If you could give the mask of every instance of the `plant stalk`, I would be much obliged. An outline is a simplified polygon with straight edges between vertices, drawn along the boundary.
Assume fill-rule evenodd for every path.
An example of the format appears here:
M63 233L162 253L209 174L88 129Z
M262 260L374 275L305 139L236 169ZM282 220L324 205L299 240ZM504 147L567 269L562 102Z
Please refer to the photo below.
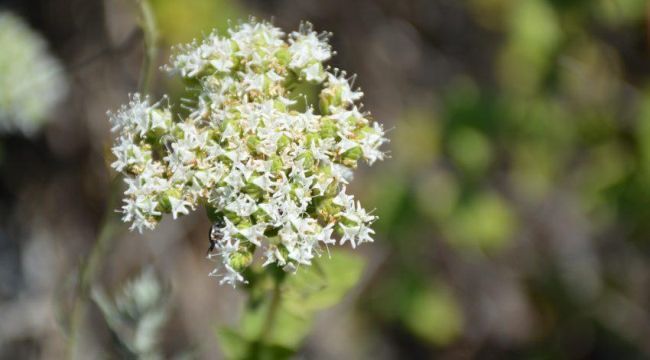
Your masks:
M159 36L154 14L152 8L147 0L136 0L136 4L138 5L138 10L140 14L140 26L143 32L144 38L144 54L142 66L141 75L139 86L139 91L144 94L148 93L150 89L154 71L154 65L158 50L157 44Z
M90 298L90 290L98 272L102 267L107 252L111 247L112 240L116 237L116 231L121 228L119 221L114 214L115 203L120 191L121 177L117 176L111 181L108 198L107 205L97 238L86 261L82 263L79 272L79 283L77 291L72 307L70 318L70 335L67 343L66 358L75 360L79 336L83 320L83 314L86 304ZM140 24L144 37L144 52L139 89L140 93L147 94L150 90L157 50L158 33L153 12L148 0L135 0L140 14Z

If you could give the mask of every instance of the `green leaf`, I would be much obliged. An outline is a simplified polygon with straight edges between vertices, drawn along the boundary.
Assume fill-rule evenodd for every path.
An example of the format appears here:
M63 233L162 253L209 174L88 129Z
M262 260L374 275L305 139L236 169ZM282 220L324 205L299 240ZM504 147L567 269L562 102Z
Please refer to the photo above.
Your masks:
M230 358L241 358L241 347L249 349L257 347L276 355L285 351L295 351L308 334L317 311L335 305L359 280L364 264L362 260L344 251L332 251L331 258L324 258L314 262L312 266L300 267L295 274L284 274L278 289L269 292L268 281L257 281L254 286L262 288L267 292L261 295L255 295L259 289L249 289L251 296L242 316L239 332L228 331L220 335L225 354ZM267 268L264 273L269 278L274 278Z
M300 345L309 332L313 323L313 314L306 316L301 316L294 314L286 304L281 304L276 315L268 337L268 342L272 344L292 349L298 349Z
M307 315L302 314L298 315L290 309L290 305L279 303L272 320L273 323L266 330L265 327L272 301L270 296L257 305L247 307L241 319L241 334L252 342L260 338L264 337L267 343L294 349L298 348L301 342L308 333L312 323L311 314Z
M358 281L362 273L364 262L359 258L345 251L333 250L330 258L317 259L312 266L299 268L297 273L288 277L283 287L283 302L288 310L298 315L310 315L314 312L334 305L340 301L343 297Z

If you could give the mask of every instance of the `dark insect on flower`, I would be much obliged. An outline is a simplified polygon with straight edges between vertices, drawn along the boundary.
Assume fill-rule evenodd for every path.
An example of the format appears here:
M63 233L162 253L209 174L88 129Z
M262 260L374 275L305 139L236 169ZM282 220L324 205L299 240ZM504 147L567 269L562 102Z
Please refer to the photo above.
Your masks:
M207 251L207 255L212 252L216 246L217 242L223 239L223 234L221 230L225 227L225 221L221 218L214 223L209 230L209 236L208 238L210 245Z

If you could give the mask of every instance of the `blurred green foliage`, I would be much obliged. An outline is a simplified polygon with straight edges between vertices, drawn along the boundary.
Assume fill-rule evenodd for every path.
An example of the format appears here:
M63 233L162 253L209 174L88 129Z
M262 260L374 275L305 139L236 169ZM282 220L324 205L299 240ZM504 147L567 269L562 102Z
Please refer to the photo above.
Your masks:
M331 250L331 255L315 260L312 266L302 267L294 274L287 274L278 268L276 274L271 273L274 269L268 268L264 271L259 269L251 271L251 279L247 287L250 296L237 329L221 328L218 332L218 338L224 354L228 359L281 359L290 358L297 350L311 329L317 312L335 305L341 301L346 294L360 279L364 264L360 258L343 250Z
M150 2L155 14L160 32L167 46L181 43L185 43L208 34L214 29L221 31L225 31L228 27L228 21L235 21L242 17L243 13L235 1L229 0L185 0L181 2L170 0L151 0Z
M650 202L650 100L648 66L639 67L637 55L648 52L647 1L473 0L464 5L483 30L500 36L490 81L486 82L463 73L435 95L404 112L391 135L392 158L382 171L392 174L368 189L366 195L379 216L378 228L389 247L388 260L367 293L368 314L420 339L422 346L440 349L454 344L471 343L468 322L476 318L477 300L451 272L467 266L514 274L522 296L539 326L517 354L537 357L552 356L571 357L571 342L557 343L565 326L581 324L576 333L590 336L596 344L589 351L607 349L637 357L647 351L641 334L622 333L618 325L600 313L608 295L628 297L633 305L647 308L649 299L607 266L625 260L606 249L617 247L636 254L648 262L650 246L649 206ZM592 292L578 293L592 283Z

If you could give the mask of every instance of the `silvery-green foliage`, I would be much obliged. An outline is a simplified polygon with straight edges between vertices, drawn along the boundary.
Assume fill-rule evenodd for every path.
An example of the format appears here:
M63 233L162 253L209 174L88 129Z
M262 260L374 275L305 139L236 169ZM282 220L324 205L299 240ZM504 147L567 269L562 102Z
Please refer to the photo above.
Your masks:
M67 84L61 64L48 52L45 40L37 33L30 29L28 25L20 18L8 12L0 12L0 132L6 132L19 131L29 135L37 131L50 117L55 105L61 101L67 90Z
M93 288L92 295L93 299L99 306L110 328L127 350L140 358L153 359L160 358L159 347L160 333L168 317L168 309L167 305L169 293L168 289L163 285L153 269L147 268L134 279L126 283L124 287L112 299L99 288Z
M370 164L385 157L379 146L386 142L382 126L360 109L361 91L353 88L344 71L328 69L323 63L332 56L327 33L315 33L309 24L302 24L299 30L287 35L270 23L252 20L232 27L224 37L214 32L202 40L179 46L165 69L182 77L188 85L188 94L184 104L188 112L175 111L166 99L156 102L137 94L116 113L109 113L114 130L119 134L113 147L115 169L123 173L128 187L122 208L123 220L139 231L154 228L164 214L170 214L174 219L204 205L212 220L221 225L215 252L208 257L219 258L221 265L210 274L220 277L220 282L234 285L245 280L240 273L252 263L255 250L263 253L264 265L274 264L288 271L294 271L301 265L307 265L329 245L350 243L353 247L372 240L371 224L375 219L345 190L360 159ZM318 104L311 104L297 86L310 83L318 92Z

